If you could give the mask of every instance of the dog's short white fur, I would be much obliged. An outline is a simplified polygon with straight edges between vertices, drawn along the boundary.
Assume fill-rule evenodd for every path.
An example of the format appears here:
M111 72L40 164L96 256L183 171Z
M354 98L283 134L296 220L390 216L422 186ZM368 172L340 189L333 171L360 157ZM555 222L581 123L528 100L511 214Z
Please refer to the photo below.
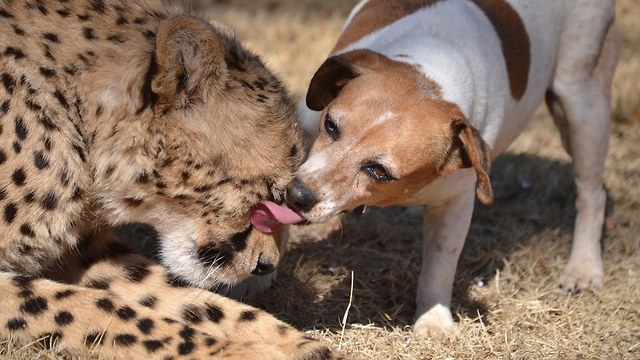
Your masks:
M564 147L572 156L577 188L577 215L570 258L560 277L560 283L565 289L601 288L604 278L600 241L606 198L602 180L608 143L611 81L617 60L618 41L614 25L614 2L609 0L425 0L400 1L364 0L353 9L333 54L318 71L311 82L306 104L314 110L302 105L301 122L309 137L317 138L288 193L289 200L309 221L322 221L342 211L348 211L360 205L424 205L424 254L417 292L417 306L414 332L421 337L454 336L459 332L450 312L451 291L458 259L468 231L474 204L474 190L483 203L492 202L492 192L486 176L491 158L505 150L524 127L538 105L545 100L560 131Z

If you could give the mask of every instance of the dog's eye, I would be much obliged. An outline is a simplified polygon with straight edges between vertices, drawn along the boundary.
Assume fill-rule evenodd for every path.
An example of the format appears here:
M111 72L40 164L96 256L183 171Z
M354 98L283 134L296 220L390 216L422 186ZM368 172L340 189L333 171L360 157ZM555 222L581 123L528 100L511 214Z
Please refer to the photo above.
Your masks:
M326 118L325 119L325 129L331 138L335 141L338 139L340 134L339 129L337 125L329 115L327 114Z
M376 163L364 165L362 169L371 177L377 182L388 182L394 179L385 168L386 167Z

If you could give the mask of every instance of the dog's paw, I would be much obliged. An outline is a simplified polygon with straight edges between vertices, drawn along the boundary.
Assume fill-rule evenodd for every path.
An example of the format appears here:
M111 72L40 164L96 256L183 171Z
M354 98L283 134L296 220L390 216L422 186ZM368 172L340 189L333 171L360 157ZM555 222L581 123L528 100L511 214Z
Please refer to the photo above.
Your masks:
M440 305L436 305L418 318L412 328L415 336L422 339L434 339L442 341L447 340L456 340L461 334L459 328L454 322L450 311L447 307Z
M589 290L596 291L602 288L604 281L604 271L601 261L570 261L566 266L563 271L560 278L560 287L569 293L576 294L583 290Z

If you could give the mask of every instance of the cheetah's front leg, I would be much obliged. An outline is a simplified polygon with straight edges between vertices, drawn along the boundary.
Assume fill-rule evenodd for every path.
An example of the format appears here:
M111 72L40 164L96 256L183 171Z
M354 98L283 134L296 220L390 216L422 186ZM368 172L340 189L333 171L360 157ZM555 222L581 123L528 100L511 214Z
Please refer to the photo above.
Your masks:
M79 283L89 287L95 287L109 291L136 302L142 306L168 317L177 319L194 328L216 337L227 339L235 344L251 343L269 348L273 347L285 355L285 359L340 359L342 355L330 349L327 345L308 337L263 311L202 289L183 287L172 285L164 268L138 255L129 254L103 259L91 265ZM250 349L242 349L245 359L266 357L264 352L250 353ZM275 358L269 353L268 358Z
M206 358L214 355L227 359L248 359L255 353L269 354L269 358L289 359L277 346L255 342L233 343L222 337L216 337L201 331L190 325L133 302L127 301L107 290L93 289L59 283L48 280L34 279L9 273L0 273L0 288L4 295L0 299L0 325L0 337L24 344L37 340L43 347L70 352L75 356L99 353L103 356L126 359L159 358Z

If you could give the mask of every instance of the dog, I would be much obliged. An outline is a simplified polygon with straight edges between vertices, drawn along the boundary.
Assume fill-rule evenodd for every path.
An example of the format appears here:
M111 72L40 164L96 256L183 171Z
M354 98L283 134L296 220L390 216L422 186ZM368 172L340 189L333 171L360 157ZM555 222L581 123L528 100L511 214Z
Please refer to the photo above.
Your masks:
M418 337L448 338L460 335L450 311L451 292L458 259L469 229L475 198L487 206L493 202L493 190L488 176L492 158L503 152L522 130L540 103L545 101L559 130L564 148L572 156L577 192L577 213L571 255L560 277L560 285L569 291L602 288L604 276L600 242L606 198L602 180L608 144L611 83L617 60L619 42L614 24L614 1L604 0L364 0L353 9L330 57L321 65L310 82L300 119L307 136L315 141L287 191L288 204L309 222L322 222L339 213L366 205L379 206L393 205L424 206L424 254L417 292L414 332Z

